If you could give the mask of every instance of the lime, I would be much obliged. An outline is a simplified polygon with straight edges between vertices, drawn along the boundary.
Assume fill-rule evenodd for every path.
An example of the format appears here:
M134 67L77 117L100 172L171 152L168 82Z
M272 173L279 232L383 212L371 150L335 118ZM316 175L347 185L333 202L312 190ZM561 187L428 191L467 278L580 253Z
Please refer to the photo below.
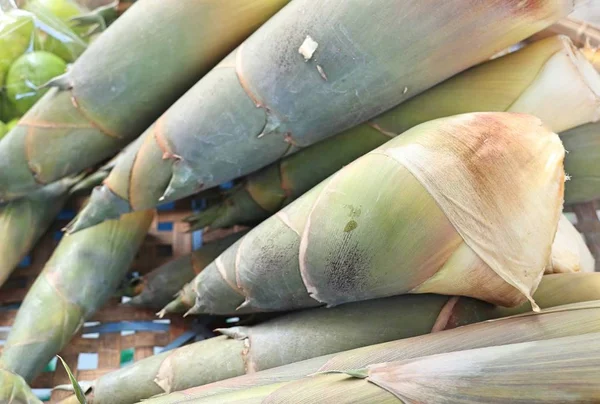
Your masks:
M42 42L41 50L53 53L69 63L74 61L86 48L87 44L77 37L66 37L58 38L41 32Z
M6 124L8 131L11 131L18 123L20 118L16 118L11 120Z
M7 125L0 121L0 139L2 139L9 131L9 129Z
M0 86L4 84L5 77L11 65L15 60L29 49L33 48L34 38L34 24L33 17L27 13L19 12L12 12L4 13L0 12Z
M82 10L71 1L65 0L29 0L24 7L36 16L36 33L41 43L41 47L36 47L36 50L42 50L53 53L60 57L67 62L72 62L86 49L87 44L74 30L69 27L70 23L67 21L72 17L81 14ZM84 28L80 33L87 32L87 28Z
M22 115L47 91L44 89L38 89L38 87L46 83L51 79L66 72L67 65L64 60L51 53L43 51L37 51L25 54L18 58L9 69L6 79L6 87L8 98L16 107L17 111Z
M38 3L47 9L54 15L63 21L67 22L73 17L80 15L83 11L78 5L73 2L69 0L29 0L28 4L29 3L38 2ZM29 4L25 8L30 8Z

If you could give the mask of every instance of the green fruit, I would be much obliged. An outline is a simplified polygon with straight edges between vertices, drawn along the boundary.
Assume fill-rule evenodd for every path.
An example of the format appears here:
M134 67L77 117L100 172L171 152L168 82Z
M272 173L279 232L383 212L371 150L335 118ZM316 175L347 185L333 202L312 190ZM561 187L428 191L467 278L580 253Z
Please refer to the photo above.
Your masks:
M36 35L40 38L41 46L35 48L56 54L67 62L72 62L86 49L87 44L79 35L87 31L87 28L78 28L77 33L69 27L69 19L74 16L81 14L82 10L71 1L67 0L30 0L25 3L24 8L32 13L36 16Z
M43 39L41 48L45 51L52 53L58 56L62 59L70 63L74 61L86 48L86 43L79 39L71 40L62 40L46 34L42 34Z
M0 139L2 139L9 131L9 129L7 125L0 121Z
M29 3L37 2L38 3L50 11L54 15L63 21L67 22L73 17L80 15L82 11L75 3L69 0L29 0ZM25 7L28 8L29 4Z
M29 49L33 47L34 39L34 25L33 16L18 11L4 13L0 11L0 86L2 86L9 68L15 60Z
M9 69L6 79L6 86L8 98L16 107L17 110L21 115L28 111L33 105L47 90L45 89L38 89L38 87L46 83L51 79L66 72L66 62L57 56L51 53L43 51L37 51L23 55L17 59Z
M8 131L11 131L18 123L20 118L16 118L11 120L6 124Z

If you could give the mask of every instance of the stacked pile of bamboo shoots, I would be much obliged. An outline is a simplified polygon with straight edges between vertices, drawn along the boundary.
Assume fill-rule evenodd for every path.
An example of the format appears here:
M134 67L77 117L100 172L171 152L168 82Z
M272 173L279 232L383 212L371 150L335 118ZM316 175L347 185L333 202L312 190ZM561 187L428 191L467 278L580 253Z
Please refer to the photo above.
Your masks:
M149 228L157 205L194 195L207 201L206 209L187 218L191 230L252 226L155 269L126 292L133 298L125 304L156 309L158 315L225 316L270 313L267 320L217 330L218 336L150 357L92 381L73 381L74 395L65 402L238 403L577 402L600 401L597 374L600 369L600 276L584 239L563 213L563 206L600 199L600 75L594 66L595 52L577 47L568 36L548 35L536 41L526 40L571 13L578 3L565 0L520 1L346 0L140 0L115 2L73 21L102 31L65 74L47 83L51 88L0 142L0 250L7 259L0 266L2 283L73 194L90 196L22 303L0 358L0 401L38 403L28 385L120 286ZM224 192L216 187L233 179L234 187Z

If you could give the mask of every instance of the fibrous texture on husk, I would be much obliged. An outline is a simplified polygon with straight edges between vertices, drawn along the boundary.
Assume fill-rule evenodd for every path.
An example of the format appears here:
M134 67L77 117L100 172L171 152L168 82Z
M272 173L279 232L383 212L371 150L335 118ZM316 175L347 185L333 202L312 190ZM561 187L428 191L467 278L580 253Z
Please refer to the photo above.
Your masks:
M0 368L19 374L28 382L41 372L52 357L62 349L83 324L84 320L94 313L114 292L130 266L140 245L144 239L153 217L153 211L144 211L124 216L118 221L104 224L76 235L64 237L27 294L19 310L0 357Z
M37 241L46 231L67 200L70 188L74 183L73 179L68 178L52 184L16 201L9 202L4 205L0 205L0 258L0 286L6 281L11 273L33 247Z
M328 355L292 364L174 393L149 400L149 404L165 404L189 402L200 403L225 403L225 394L251 388L293 381L318 372L356 370L376 363L407 360L437 354L480 348L590 334L600 332L600 302L596 301L563 306L545 310L540 313L532 313L503 319L488 321L435 333L356 349L336 354ZM528 377L523 377L522 381L527 381Z
M134 5L83 53L65 75L49 83L54 87L20 121L18 125L0 143L0 200L17 198L42 186L93 165L112 155L140 134L166 109L221 59L267 19L286 4L289 0L185 0L174 2L159 0L144 0Z
M245 234L245 232L238 232L217 241L206 244L199 249L189 254L171 261L159 267L146 275L142 279L141 292L135 296L126 304L141 307L146 307L158 310L162 308L169 303L185 284L189 282L227 248Z
M257 224L297 198L342 167L399 134L416 125L430 120L461 113L484 111L503 111L531 113L537 116L553 131L560 132L597 120L600 116L600 77L566 37L555 36L533 43L518 51L474 67L455 76L375 118L370 121L303 150L248 176L244 181L226 193L223 201L214 203L206 210L187 219L194 229L206 227L227 227L237 224ZM565 158L566 164L581 167L571 177L587 178L600 175L600 163L592 164L598 159L582 161L587 156L595 156L598 147L591 149L575 148ZM566 182L566 203L579 202L573 195L581 189L591 193L600 187L580 186L578 182ZM595 137L590 135L586 147L595 140L600 146L600 133ZM563 137L577 135L566 131ZM577 141L569 138L570 144Z
M327 404L333 402L347 404L362 402L385 404L462 402L467 403L513 403L517 402L572 403L591 403L600 400L596 374L600 368L600 333L595 333L570 337L460 351L418 358L397 362L373 364L364 369L328 372L315 375L287 384L261 387L259 391L244 391L197 401L195 403L233 403L248 402L269 404L318 403Z
M255 228L221 255L196 278L195 284L198 297L192 313L233 314L239 306L258 311L285 310L324 304L330 306L353 301L406 293L435 293L470 296L505 306L515 306L530 298L550 261L550 254L562 207L564 178L562 163L564 150L558 136L544 128L540 120L532 116L512 113L473 113L435 120L418 126L355 161Z
M295 362L322 355L377 343L429 333L489 319L495 307L474 299L431 295L401 296L349 304L330 309L321 308L297 312L249 327L242 326L219 330L224 336L208 339L137 362L127 368L110 373L95 380L93 389L93 403L132 403L157 394L176 391Z
M463 0L451 3L427 0L365 2L361 0L330 0L315 8L313 0L295 0L265 24L240 47L182 97L143 135L145 141L113 170L103 187L94 193L90 204L69 230L76 231L126 212L155 206L159 201L174 200L252 172L286 155L367 120L539 30L570 10L572 3L557 1L488 1ZM462 16L458 25L455 18L458 14Z

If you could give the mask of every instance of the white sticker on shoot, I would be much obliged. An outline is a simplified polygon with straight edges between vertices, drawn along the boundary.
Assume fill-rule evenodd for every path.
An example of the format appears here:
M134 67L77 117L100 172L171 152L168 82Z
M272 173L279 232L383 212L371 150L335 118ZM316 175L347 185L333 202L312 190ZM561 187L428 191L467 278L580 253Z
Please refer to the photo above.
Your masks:
M306 38L300 47L299 49L299 53L304 57L305 61L309 61L313 56L319 45L316 41L314 41L308 34Z

